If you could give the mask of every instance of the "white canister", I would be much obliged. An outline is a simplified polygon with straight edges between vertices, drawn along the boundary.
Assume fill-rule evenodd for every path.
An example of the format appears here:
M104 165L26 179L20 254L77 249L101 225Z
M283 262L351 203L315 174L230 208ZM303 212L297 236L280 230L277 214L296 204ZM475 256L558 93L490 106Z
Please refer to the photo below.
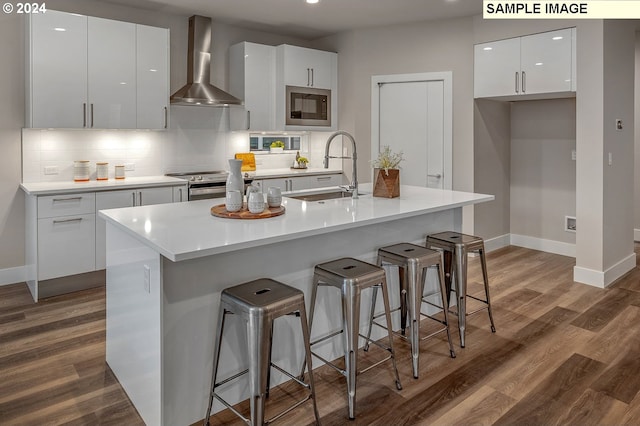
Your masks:
M90 181L90 162L87 160L75 160L74 163L74 181L79 182L86 181Z
M123 165L116 165L115 168L115 179L125 179L125 166Z
M97 162L96 165L96 179L101 181L104 180L108 180L108 163L106 162Z
M243 195L241 191L237 190L226 191L226 200L225 207L228 212L235 212L241 210L243 206Z

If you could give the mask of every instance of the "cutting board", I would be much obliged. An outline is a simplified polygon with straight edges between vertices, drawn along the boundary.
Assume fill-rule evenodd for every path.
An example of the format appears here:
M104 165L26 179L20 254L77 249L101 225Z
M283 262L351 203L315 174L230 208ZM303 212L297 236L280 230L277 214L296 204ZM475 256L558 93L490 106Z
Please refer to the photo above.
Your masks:
M254 171L256 170L256 166L255 157L254 153L236 153L235 155L235 159L239 159L243 161L241 168L241 171Z

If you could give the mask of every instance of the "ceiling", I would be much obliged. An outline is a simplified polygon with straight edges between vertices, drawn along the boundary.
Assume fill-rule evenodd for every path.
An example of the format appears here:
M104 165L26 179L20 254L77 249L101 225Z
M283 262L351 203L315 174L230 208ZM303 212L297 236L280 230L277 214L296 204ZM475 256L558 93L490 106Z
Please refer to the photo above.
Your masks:
M246 28L307 39L313 39L353 29L452 18L475 15L482 13L482 0L321 0L316 4L306 4L304 0L135 0L99 0L108 3L112 3L182 15L189 15L197 14L210 17L214 20Z

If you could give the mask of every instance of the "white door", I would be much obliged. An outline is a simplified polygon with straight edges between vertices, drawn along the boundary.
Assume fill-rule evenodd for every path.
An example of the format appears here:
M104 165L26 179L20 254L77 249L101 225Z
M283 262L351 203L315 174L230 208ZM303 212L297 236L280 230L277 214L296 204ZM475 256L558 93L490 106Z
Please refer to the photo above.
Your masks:
M401 165L401 184L446 189L452 189L451 171L452 135L452 110L451 73L428 73L422 74L379 76L373 76L372 97L372 159L376 158L382 147L388 145L394 151L403 151L404 159Z

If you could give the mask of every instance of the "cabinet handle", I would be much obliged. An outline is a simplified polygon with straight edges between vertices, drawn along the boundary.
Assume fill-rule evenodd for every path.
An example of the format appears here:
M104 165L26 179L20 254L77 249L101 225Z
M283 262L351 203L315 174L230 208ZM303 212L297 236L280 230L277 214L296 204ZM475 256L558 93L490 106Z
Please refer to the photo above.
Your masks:
M515 72L515 92L518 93L519 93L519 72Z
M179 201L182 202L183 200L183 189L181 188L179 188Z
M90 121L90 127L93 128L94 126L94 105L93 102L90 106L90 112L91 116Z
M136 196L135 192L132 192L132 205L135 206L136 206Z
M307 82L307 86L310 86L310 80L311 82L310 74L310 70L312 69L308 68L307 69L307 76L308 80Z
M289 187L290 189L288 190L293 191L293 183L292 179L289 179Z
M314 70L315 69L311 68L311 87L315 86L314 85Z
M251 126L250 110L247 110L247 126L246 130L250 130Z
M428 174L428 177L433 177L439 179L443 176L439 173L437 174Z
M525 71L522 71L522 92L523 94L526 93L526 75Z
M83 103L83 128L86 128L87 126L87 104L85 103Z
M72 197L68 198L55 198L51 201L56 202L75 201L78 201L82 199L82 197Z
M74 222L78 222L82 221L82 218L71 218L71 219L53 220L53 224L69 223Z
M139 190L139 197L138 199L140 207L142 204L143 206L142 194L141 190L140 192Z
M317 177L317 181L326 181L331 180L331 177L330 176L326 176L324 177Z
M168 127L168 109L165 105L164 110L164 129L167 129Z

